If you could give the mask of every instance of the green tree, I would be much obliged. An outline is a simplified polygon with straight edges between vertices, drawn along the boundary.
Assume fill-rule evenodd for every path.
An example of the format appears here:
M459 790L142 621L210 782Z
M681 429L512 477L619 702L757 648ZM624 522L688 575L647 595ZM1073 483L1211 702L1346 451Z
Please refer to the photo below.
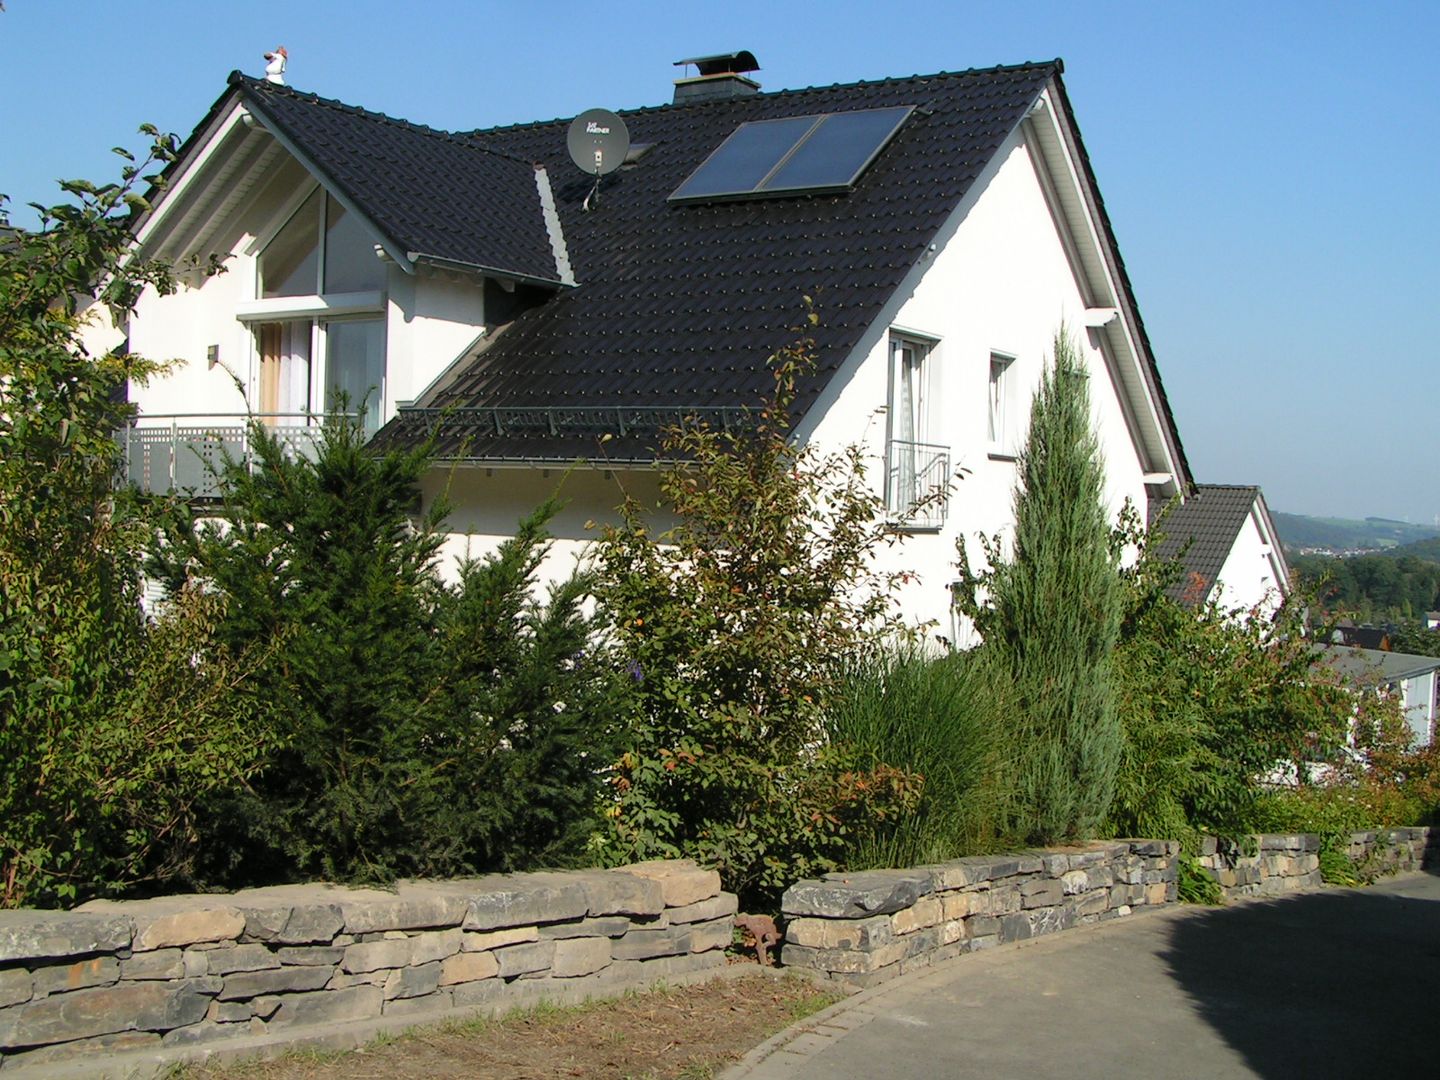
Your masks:
M891 578L873 572L873 554L897 537L868 483L858 449L825 457L790 440L790 414L799 380L814 366L811 345L806 339L772 357L774 393L743 423L724 430L690 422L667 433L663 449L680 463L661 476L662 507L676 523L660 536L652 532L646 507L627 499L620 525L605 529L598 546L598 594L633 690L626 724L629 742L610 775L605 857L613 862L687 854L719 869L727 887L759 902L797 879L835 867L858 820L912 806L919 779L886 767L854 767L844 749L824 744L822 722L847 662L898 625Z
M263 739L258 703L245 692L251 657L226 651L211 632L220 608L211 598L185 594L154 624L140 610L139 560L149 521L146 505L115 488L120 453L112 434L128 416L124 387L156 374L158 366L122 350L92 355L83 343L86 320L103 312L122 319L146 287L164 293L173 288L169 266L133 255L130 216L149 207L137 186L160 179L143 173L172 159L174 140L147 127L150 155L139 163L126 151L121 182L100 186L79 180L61 184L72 201L40 210L40 227L30 231L10 230L0 197L0 899L5 905L46 904L116 891L172 873L184 863L192 843L194 806L208 792L238 784L253 770Z
M233 463L223 472L224 516L201 517L190 507L177 507L152 566L174 591L192 583L228 602L218 632L237 651L278 641L260 675L264 696L275 706L278 749L247 790L212 805L213 820L233 823L212 832L201 874L206 883L242 884L320 878L356 881L441 875L572 862L582 857L600 790L599 767L607 759L614 697L608 690L612 668L584 659L590 625L581 610L587 582L578 576L556 587L544 605L532 593L556 503L543 505L493 557L464 564L455 588L441 582L436 565L447 506L442 499L418 515L418 482L430 463L430 448L374 450L358 421L336 416L325 422L313 457L294 457L260 425L252 425L254 464Z
M1011 831L1030 842L1045 844L1095 835L1108 812L1121 749L1121 732L1114 705L1113 654L1121 619L1122 587L1105 508L1103 461L1091 423L1088 383L1074 346L1063 331L1055 338L1053 362L1046 368L1032 408L1027 441L1019 456L1019 479L1014 498L1015 529L1011 556L1005 559L998 541L988 544L990 570L974 574L961 547L960 605L1012 675L1019 713Z

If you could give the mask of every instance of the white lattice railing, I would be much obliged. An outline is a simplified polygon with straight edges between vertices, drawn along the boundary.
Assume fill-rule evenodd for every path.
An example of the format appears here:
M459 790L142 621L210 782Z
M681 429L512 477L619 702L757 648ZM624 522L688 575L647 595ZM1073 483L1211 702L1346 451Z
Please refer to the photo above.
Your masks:
M945 446L891 439L887 448L887 506L905 526L913 528L939 528L945 522L950 478L949 448Z
M227 459L248 463L254 460L250 420L259 421L289 452L298 456L313 457L324 417L311 414L273 414L235 415L194 413L190 414L147 414L137 418L116 434L123 450L125 482L151 493L180 492L194 498L218 498L221 493L220 477Z

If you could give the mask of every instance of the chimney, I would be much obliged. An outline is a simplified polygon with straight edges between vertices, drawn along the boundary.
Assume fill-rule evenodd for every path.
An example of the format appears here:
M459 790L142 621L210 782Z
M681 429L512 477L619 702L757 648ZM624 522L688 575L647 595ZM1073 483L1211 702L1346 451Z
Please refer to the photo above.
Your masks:
M675 66L696 65L699 75L675 80L674 103L679 104L742 97L757 93L761 85L743 74L759 70L757 59L747 49L737 52L677 60Z

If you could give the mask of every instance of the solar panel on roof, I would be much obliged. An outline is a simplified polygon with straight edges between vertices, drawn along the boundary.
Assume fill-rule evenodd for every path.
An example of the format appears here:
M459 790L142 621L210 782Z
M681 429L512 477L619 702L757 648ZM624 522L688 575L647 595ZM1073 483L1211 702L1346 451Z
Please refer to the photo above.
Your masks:
M891 107L742 123L670 196L668 201L694 201L847 190L884 147L913 110L913 106Z

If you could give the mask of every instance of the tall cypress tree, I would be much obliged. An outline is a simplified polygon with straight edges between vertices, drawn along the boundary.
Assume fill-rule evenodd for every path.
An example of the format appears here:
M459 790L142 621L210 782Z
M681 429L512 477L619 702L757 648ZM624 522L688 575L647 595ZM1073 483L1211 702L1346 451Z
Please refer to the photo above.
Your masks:
M1121 620L1122 586L1111 547L1105 503L1103 458L1091 423L1088 383L1076 348L1062 329L1033 404L1027 442L1019 457L1019 479L1014 498L1015 532L1011 558L992 561L993 570L982 578L966 577L989 593L989 605L966 605L996 657L1010 669L1021 706L1021 727L1016 733L1014 801L1010 824L1016 835L1041 844L1091 836L1104 819L1112 797L1122 743L1112 681L1112 658Z

